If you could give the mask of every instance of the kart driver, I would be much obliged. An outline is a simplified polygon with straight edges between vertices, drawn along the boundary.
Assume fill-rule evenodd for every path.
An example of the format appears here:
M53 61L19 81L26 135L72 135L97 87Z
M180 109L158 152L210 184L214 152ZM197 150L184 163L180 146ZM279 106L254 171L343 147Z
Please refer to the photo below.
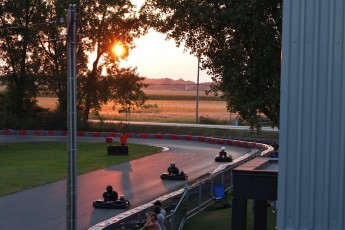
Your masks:
M106 192L103 193L103 197L105 202L108 201L116 201L118 198L118 193L115 191L113 191L113 187L110 185L109 184L106 188Z
M169 174L170 175L174 174L178 174L179 173L179 169L175 166L175 162L171 162L170 165L170 166L167 170Z
M222 147L220 152L219 153L219 157L221 157L222 158L227 156L227 154L225 150L225 147Z

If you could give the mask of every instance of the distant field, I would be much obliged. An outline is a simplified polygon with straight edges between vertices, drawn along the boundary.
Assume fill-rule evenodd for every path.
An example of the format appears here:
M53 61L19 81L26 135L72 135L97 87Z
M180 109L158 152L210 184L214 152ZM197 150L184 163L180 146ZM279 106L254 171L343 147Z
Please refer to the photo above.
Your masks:
M38 105L42 107L51 109L55 109L57 104L57 98L53 97L39 97L37 98L38 104Z
M145 93L149 96L151 100L195 100L196 98L196 91L174 91L154 90L145 90ZM220 96L217 96L217 97L212 94L207 95L206 96L205 91L199 91L199 95L198 96L199 100L216 101L223 101Z
M148 100L145 104L153 106L145 109L135 109L130 115L130 120L143 121L171 122L181 122L194 123L196 119L196 101L190 100ZM217 120L222 123L230 122L230 113L226 109L226 103L223 101L204 101L200 100L198 104L198 118L202 117L209 120ZM112 110L112 103L107 105L103 106L101 113L104 116L108 119L115 119L117 120L126 118L126 114L119 114L117 110ZM232 119L235 119L235 114L232 114Z
M133 110L130 114L119 113L120 106L116 106L113 110L113 103L109 103L103 106L100 112L101 116L105 119L119 120L144 121L169 122L179 122L194 123L196 119L196 92L186 91L159 91L154 90L150 91L144 91L147 95L156 99L151 99L146 102L146 108ZM203 91L198 94L200 95L198 105L198 117L204 119L205 122L210 121L222 124L230 123L230 115L232 120L238 115L236 114L227 112L226 106L226 102L217 97L211 96L206 96ZM53 109L56 105L56 98L46 97L40 97L38 100L38 104L43 107ZM186 99L181 99L183 97Z
M144 90L144 92L148 95L172 95L170 96L177 95L182 95L187 96L185 95L191 96L191 95L195 96L196 95L196 91L175 91L159 90ZM205 96L206 95L204 91L199 91L199 95L201 96Z

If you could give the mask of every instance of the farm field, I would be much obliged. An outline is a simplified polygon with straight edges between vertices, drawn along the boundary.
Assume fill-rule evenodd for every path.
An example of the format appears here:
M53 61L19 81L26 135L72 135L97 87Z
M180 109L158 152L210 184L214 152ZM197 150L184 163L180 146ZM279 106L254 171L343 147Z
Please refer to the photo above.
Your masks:
M100 112L102 119L116 120L127 121L125 120L136 121L167 122L188 123L195 123L196 117L196 92L190 91L172 91L152 90L150 91L144 91L148 96L155 99L152 99L147 100L145 108L139 108L135 109L129 114L118 112L121 108L119 105L115 106L111 102L103 106ZM204 92L199 92L198 113L199 121L205 123L230 124L230 117L234 120L237 114L227 112L226 106L226 102L215 96L206 96ZM56 105L56 98L48 97L40 97L38 100L38 104L43 107L46 108L54 109ZM92 114L90 118L96 118Z
M142 109L136 109L131 112L130 116L130 120L135 121L145 121L168 122L173 122L194 123L196 118L196 100L149 100L145 103L150 107ZM205 120L217 120L222 123L227 121L230 122L230 113L226 111L226 103L223 101L199 101L198 106L198 117ZM103 116L108 119L114 119L119 120L126 119L127 114L120 113L116 110L112 110L112 103L107 105L103 106L102 111L99 113ZM232 119L234 119L236 115L232 114Z

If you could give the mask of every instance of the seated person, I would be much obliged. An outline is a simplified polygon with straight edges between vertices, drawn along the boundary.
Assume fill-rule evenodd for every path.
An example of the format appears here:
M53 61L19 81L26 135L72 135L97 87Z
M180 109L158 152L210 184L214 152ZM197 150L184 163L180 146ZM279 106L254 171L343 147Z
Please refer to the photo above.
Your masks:
M106 192L103 193L103 197L105 202L110 201L116 201L118 198L118 194L115 190L114 192L113 189L111 185L108 185L106 188Z
M222 147L220 152L219 153L219 157L221 157L222 158L227 156L227 154L225 150L225 147Z
M179 169L175 166L175 162L171 162L170 166L167 170L169 174L170 175L174 174L178 174L179 173Z

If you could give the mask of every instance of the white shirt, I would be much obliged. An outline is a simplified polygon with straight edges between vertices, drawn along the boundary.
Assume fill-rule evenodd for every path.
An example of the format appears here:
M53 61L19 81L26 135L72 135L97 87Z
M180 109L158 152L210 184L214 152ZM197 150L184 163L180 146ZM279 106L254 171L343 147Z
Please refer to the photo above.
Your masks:
M160 213L165 217L166 217L166 213L165 209L161 207L160 209Z
M159 213L157 216L158 222L160 226L161 230L166 230L165 223L164 225L165 217L162 213Z

